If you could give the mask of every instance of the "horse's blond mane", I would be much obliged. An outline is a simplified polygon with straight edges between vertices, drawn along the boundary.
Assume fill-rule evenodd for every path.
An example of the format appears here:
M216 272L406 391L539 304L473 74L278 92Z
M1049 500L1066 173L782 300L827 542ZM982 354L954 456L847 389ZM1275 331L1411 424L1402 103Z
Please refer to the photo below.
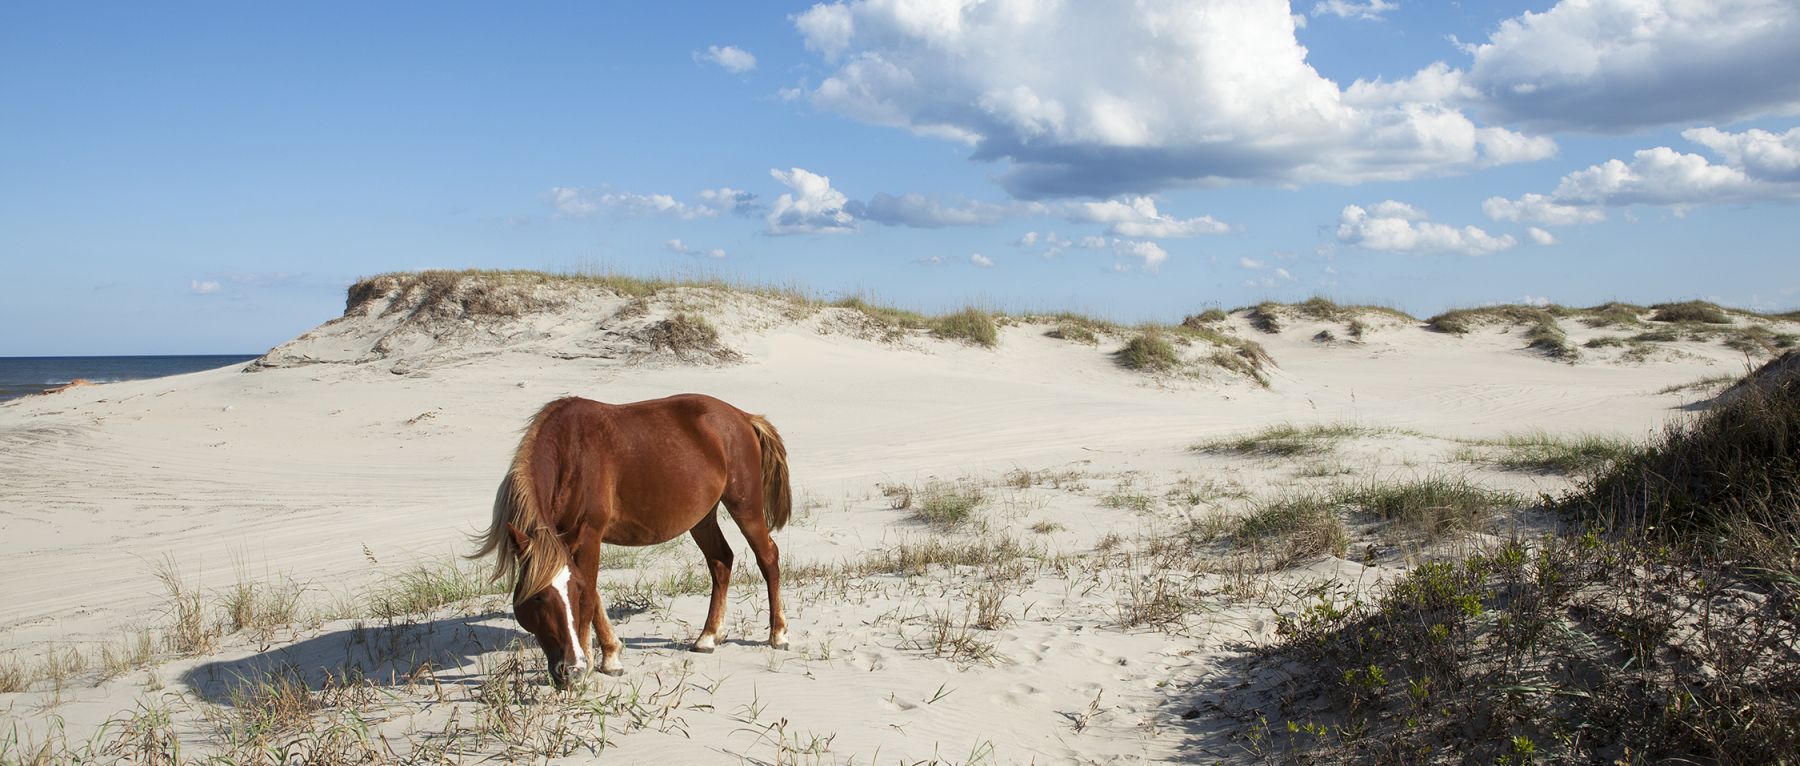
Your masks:
M481 547L468 558L479 559L492 552L496 557L493 582L512 575L518 577L514 598L518 601L528 598L547 587L560 569L569 562L569 553L551 525L542 518L531 466L541 424L556 401L537 412L528 423L511 465L496 493L490 526L486 532L475 537ZM509 524L527 537L527 546L521 551L507 529Z

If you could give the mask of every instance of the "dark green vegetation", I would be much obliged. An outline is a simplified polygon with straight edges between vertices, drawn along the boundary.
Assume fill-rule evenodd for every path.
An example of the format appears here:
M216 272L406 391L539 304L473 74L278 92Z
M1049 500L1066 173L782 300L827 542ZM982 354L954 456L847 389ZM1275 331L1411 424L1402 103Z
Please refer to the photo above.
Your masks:
M1378 435L1382 430L1346 423L1317 424L1302 426L1284 423L1249 434L1208 441L1193 445L1189 449L1199 452L1232 452L1249 455L1265 455L1287 457L1325 453L1333 450L1338 442L1348 439Z
M1540 540L1506 542L1465 558L1421 564L1373 599L1361 600L1321 591L1281 621L1282 644L1252 661L1252 669L1288 668L1271 681L1274 703L1238 714L1264 723L1248 733L1258 750L1279 761L1379 763L1800 763L1800 356L1790 352L1719 397L1713 409L1601 464L1574 489L1549 503L1570 522L1570 532Z

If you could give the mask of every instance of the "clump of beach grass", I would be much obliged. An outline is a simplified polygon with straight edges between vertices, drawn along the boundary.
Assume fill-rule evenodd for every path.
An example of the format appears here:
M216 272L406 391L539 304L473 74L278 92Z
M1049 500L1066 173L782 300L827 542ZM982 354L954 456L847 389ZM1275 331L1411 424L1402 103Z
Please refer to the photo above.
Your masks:
M1338 513L1339 502L1331 493L1307 490L1260 503L1250 512L1236 521L1230 531L1231 540L1238 546L1262 545L1270 541L1278 542L1277 560L1280 566L1287 566L1296 561L1326 553L1342 556L1348 547L1348 533Z
M1286 457L1321 454L1332 451L1342 440L1378 435L1382 430L1348 423L1315 424L1302 426L1285 423L1264 428L1254 433L1206 441L1192 445L1189 450L1199 452L1229 452L1248 455L1262 455Z
M1650 318L1654 322L1677 323L1692 322L1706 324L1730 324L1731 320L1728 314L1716 304L1705 301L1696 300L1691 301L1656 304L1652 306L1653 312Z
M1473 530L1497 511L1519 507L1524 501L1510 493L1478 486L1464 477L1436 475L1401 481L1371 481L1341 486L1335 494L1337 500L1353 509L1385 520L1412 536L1436 539L1448 533Z
M936 337L963 341L970 344L993 349L998 343L998 331L992 314L973 307L967 307L960 311L935 319L932 323L931 331Z
M1579 434L1571 436L1558 436L1540 430L1516 434L1508 434L1496 440L1477 442L1459 456L1469 462L1492 464L1509 470L1567 474L1576 474L1603 468L1631 453L1635 446L1626 439L1595 434Z
M667 351L683 359L702 357L720 361L730 360L739 357L736 352L722 345L718 331L704 316L679 312L667 318L647 325L642 332L643 339L654 349Z
M1283 327L1280 315L1281 305L1272 301L1262 301L1246 311L1246 318L1252 327L1263 332L1274 334L1279 333Z
M1123 347L1114 353L1114 358L1120 366L1139 371L1161 373L1171 372L1181 367L1181 359L1175 348L1160 331L1150 330L1139 333L1129 339Z
M1527 347L1540 351L1553 358L1572 361L1580 356L1579 352L1555 320L1555 318L1548 318L1535 324L1526 333Z
M1642 306L1614 301L1578 310L1578 312L1583 322L1590 327L1633 327L1640 325L1639 316L1648 309Z
M1427 328L1436 332L1461 335L1471 332L1482 323L1500 323L1526 325L1554 325L1556 315L1549 308L1517 305L1500 305L1496 306L1448 310L1426 320Z
M365 596L369 616L387 620L423 615L444 607L485 596L510 593L511 583L493 581L486 573L477 568L465 566L453 559L434 562L422 562L390 575Z
M947 529L961 527L975 520L979 511L988 499L980 485L972 481L929 481L913 494L911 504L912 518L939 529Z

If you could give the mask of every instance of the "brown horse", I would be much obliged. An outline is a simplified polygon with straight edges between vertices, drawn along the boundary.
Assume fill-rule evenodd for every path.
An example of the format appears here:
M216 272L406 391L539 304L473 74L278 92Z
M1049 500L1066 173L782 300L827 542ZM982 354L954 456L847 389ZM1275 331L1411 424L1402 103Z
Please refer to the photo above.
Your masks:
M768 587L771 647L786 648L786 627L779 595L779 552L769 530L782 528L790 516L791 504L785 446L773 425L710 396L690 394L617 406L573 397L549 402L530 421L494 502L492 522L473 558L496 554L495 580L514 575L513 608L519 623L537 638L546 655L553 684L560 689L588 668L589 627L598 634L601 673L621 675L620 644L607 618L596 586L601 544L640 546L661 543L687 531L701 548L712 577L711 601L704 627L691 650L710 653L716 646L734 557L713 512L721 501L745 536Z

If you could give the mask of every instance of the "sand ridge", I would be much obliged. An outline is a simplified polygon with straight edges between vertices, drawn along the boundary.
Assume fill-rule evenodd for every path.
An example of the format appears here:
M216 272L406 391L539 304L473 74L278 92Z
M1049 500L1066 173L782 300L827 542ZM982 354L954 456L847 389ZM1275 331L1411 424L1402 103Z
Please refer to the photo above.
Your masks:
M1708 340L1672 340L1635 359L1603 346L1572 365L1527 349L1520 327L1494 323L1458 337L1390 317L1372 318L1360 342L1347 339L1344 322L1290 316L1279 333L1258 332L1240 312L1218 325L1269 350L1268 386L1217 369L1150 377L1113 363L1122 333L1090 345L1047 337L1055 321L1002 321L994 349L878 326L850 309L799 309L775 297L694 287L643 297L537 285L480 315L391 286L251 365L154 380L81 387L0 406L0 645L22 658L165 624L168 602L151 572L171 560L201 593L218 594L243 576L304 582L308 605L353 597L412 563L466 552L526 417L547 399L570 394L621 402L699 390L771 418L788 442L797 500L795 523L776 537L795 576L788 592L792 652L753 645L765 604L752 566L735 580L723 646L712 656L684 652L705 613L704 594L654 588L620 620L627 677L598 684L656 700L608 738L608 758L709 763L730 755L763 762L1081 762L1233 759L1244 752L1206 702L1229 679L1236 652L1271 635L1271 611L1319 581L1364 590L1397 573L1421 551L1378 545L1255 572L1160 572L1142 545L1193 519L1241 513L1250 500L1339 478L1318 475L1317 462L1190 452L1193 443L1278 423L1362 423L1374 432L1339 445L1327 461L1350 478L1394 478L1447 470L1528 495L1564 486L1560 477L1493 470L1456 461L1461 441L1535 430L1640 438L1705 394L1667 389L1711 376L1742 374L1746 355ZM177 700L196 742L206 741L205 705L228 706L231 679L284 667L333 668L354 657L365 671L410 674L429 658L440 686L473 690L513 660L526 669L540 655L506 649L520 634L503 604L490 600L404 620L318 619L260 636L229 634L215 653L171 660L106 681L0 695L7 718L40 737L55 714L74 738L144 698ZM980 524L944 532L919 524L883 488L974 485L984 497ZM462 710L417 678L393 682L383 725L403 739L426 742ZM1027 553L990 565L873 572L870 557L935 540L988 547L1010 540ZM681 538L604 575L620 587L699 576L699 553ZM1177 624L1130 624L1123 614L1150 586L1171 576L1199 600ZM649 329L680 315L705 317L725 354L657 348ZM970 627L983 599L999 599L992 626ZM1563 323L1577 346L1610 331ZM742 570L748 551L727 524Z

